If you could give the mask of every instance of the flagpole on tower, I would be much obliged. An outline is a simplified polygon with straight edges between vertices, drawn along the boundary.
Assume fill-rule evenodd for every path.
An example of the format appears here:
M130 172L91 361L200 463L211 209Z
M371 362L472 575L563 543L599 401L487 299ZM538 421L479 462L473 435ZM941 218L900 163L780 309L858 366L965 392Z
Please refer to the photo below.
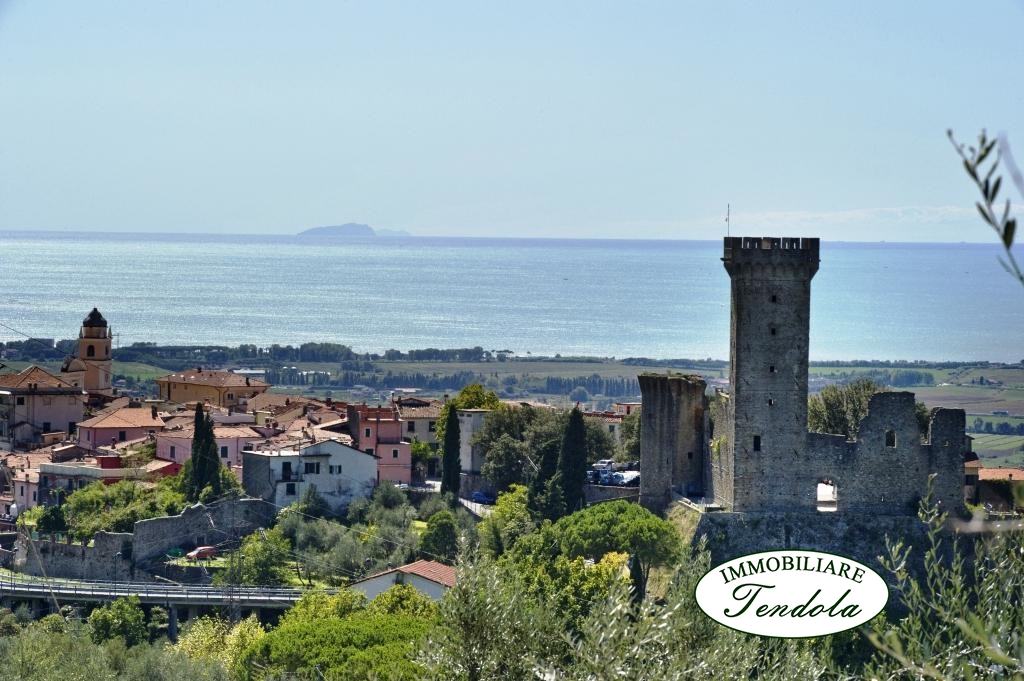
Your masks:
M725 220L727 227L727 236L730 236L730 211L731 205L727 203L727 214Z

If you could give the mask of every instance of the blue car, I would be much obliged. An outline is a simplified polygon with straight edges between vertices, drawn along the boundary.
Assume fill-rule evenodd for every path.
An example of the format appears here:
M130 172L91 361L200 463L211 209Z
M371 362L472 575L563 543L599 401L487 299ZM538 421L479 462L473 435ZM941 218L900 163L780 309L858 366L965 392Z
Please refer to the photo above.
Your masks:
M481 491L474 491L471 496L471 502L489 505L495 504L496 500L494 496L488 493Z

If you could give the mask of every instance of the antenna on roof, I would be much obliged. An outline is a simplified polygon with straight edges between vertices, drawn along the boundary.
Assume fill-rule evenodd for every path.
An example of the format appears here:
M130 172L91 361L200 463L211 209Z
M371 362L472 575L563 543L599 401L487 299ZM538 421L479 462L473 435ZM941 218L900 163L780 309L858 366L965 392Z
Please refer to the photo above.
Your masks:
M730 226L731 228L730 219L730 209L731 207L729 203L727 203L727 213L725 218L725 222L727 227L727 237L730 236Z

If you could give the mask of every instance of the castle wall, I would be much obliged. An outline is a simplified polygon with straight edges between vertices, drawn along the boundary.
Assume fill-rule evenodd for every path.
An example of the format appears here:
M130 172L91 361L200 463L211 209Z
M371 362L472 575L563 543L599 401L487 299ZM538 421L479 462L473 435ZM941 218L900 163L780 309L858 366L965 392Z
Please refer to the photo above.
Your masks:
M697 376L643 374L638 377L642 394L640 503L654 512L662 512L671 500L671 491L700 496L704 491L704 460L705 446L704 429L706 398L706 382Z

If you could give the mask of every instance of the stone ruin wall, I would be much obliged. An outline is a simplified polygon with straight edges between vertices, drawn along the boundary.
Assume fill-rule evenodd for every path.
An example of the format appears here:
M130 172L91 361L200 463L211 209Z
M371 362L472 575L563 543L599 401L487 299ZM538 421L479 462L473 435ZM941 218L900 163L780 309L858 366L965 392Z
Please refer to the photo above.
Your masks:
M94 535L91 545L40 540L29 543L24 537L18 540L13 569L30 575L91 580L147 580L152 575L142 566L145 562L161 557L172 548L219 544L230 538L237 539L262 527L268 527L273 518L274 508L258 500L244 499L222 502L208 506L197 504L187 508L179 515L138 521L132 533L117 533L99 532Z
M640 503L654 512L661 513L671 503L673 490L685 494L704 494L704 473L706 382L699 376L644 374L638 377L642 395L640 476Z

